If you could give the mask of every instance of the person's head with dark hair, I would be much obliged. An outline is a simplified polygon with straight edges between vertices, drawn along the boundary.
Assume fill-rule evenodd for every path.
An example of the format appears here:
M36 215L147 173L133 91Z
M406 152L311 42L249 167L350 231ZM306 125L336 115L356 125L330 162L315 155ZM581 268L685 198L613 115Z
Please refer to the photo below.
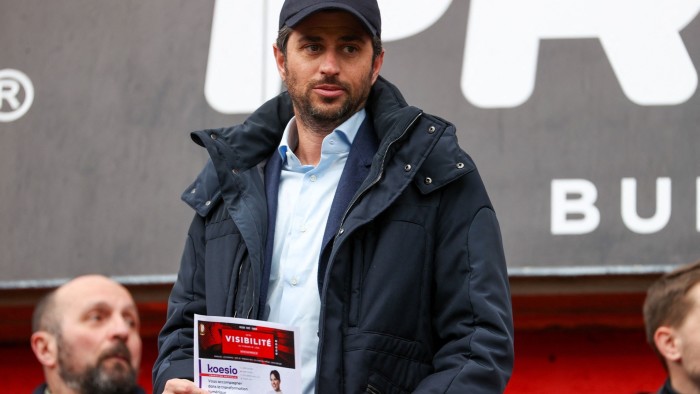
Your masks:
M139 316L132 296L124 286L106 277L98 275L88 275L75 278L44 296L37 304L33 315L31 345L37 359L42 364L46 381L46 389L52 393L123 393L128 394L139 392L136 381L141 357L142 344L139 332Z
M281 386L280 388L281 380L280 375L278 371L273 369L270 373L270 380L272 388L274 392L281 392Z
M680 267L662 276L649 287L643 309L646 334L647 340L669 374L668 386L681 393L692 392L700 392L700 260L698 262Z
M330 1L308 0L285 0L279 18L279 32L277 41L273 48L278 71L289 93L297 121L301 127L318 135L326 135L365 107L372 85L376 82L383 63L384 52L381 42L381 16L376 0L338 0Z

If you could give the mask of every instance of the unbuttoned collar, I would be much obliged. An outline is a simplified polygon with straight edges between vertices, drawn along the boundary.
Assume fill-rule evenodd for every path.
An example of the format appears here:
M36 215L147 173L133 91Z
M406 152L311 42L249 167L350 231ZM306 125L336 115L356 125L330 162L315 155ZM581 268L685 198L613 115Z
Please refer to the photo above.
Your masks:
M292 117L287 124L278 148L278 152L285 165L287 162L287 151L294 151L298 145L298 130L296 122L296 117ZM360 127L366 116L366 110L363 108L337 127L333 132L336 133L347 140L348 146L351 146Z

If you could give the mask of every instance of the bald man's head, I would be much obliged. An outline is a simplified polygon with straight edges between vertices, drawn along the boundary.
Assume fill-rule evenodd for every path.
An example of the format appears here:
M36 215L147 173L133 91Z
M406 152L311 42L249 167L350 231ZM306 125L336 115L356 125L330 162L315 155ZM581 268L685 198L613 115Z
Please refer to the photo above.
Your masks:
M112 392L110 387L124 388L129 392L135 385L141 357L141 340L139 334L139 316L134 300L126 288L112 279L99 275L88 275L75 278L45 296L37 305L33 318L32 347L38 360L43 364L50 391L60 391L59 385L75 392Z
M32 331L33 333L41 330L50 332L56 334L58 328L56 324L56 318L49 312L53 310L53 301L56 290L54 290L42 297L35 307L32 318Z

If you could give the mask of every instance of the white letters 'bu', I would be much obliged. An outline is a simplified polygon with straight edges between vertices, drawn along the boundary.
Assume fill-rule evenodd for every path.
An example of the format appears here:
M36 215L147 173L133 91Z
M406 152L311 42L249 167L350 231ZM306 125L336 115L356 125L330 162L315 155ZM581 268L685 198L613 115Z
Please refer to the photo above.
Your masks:
M697 84L697 74L679 32L693 20L700 10L700 0L472 0L468 24L461 85L463 93L472 104L485 108L514 107L525 102L531 95L534 89L539 43L543 39L564 39L595 38L599 39L623 91L631 101L640 105L675 105L685 102L694 94Z
M221 113L234 114L250 113L267 100L281 91L281 83L273 56L272 46L277 36L279 11L284 0L217 0L214 10L211 39L205 84L205 97L211 107ZM378 0L382 15L390 15L390 18L383 18L382 37L384 42L394 41L412 36L430 27L445 13L452 0Z

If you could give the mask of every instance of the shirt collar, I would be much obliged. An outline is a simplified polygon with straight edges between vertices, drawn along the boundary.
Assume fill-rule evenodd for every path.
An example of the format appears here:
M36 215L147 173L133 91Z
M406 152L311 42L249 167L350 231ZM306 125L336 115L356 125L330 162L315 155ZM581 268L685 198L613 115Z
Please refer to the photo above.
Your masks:
M296 118L294 115L290 120L285 128L282 139L277 150L285 164L287 160L287 151L292 151L298 146L298 131L296 122ZM363 108L337 127L334 131L348 140L348 145L352 145L361 125L366 116L366 110Z

